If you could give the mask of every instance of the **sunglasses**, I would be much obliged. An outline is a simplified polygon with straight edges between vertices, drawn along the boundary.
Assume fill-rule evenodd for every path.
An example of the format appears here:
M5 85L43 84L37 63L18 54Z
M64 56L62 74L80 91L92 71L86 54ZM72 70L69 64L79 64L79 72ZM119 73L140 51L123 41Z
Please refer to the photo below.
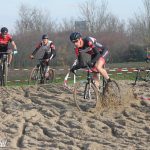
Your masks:
M79 41L78 39L71 42L76 43Z

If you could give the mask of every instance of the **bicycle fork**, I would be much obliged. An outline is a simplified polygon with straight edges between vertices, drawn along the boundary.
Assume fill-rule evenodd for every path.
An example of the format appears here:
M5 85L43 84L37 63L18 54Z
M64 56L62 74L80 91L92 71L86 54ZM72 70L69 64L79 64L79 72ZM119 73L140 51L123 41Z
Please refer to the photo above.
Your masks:
M84 93L84 99L90 99L91 97L91 90L90 92L91 88L91 83L86 83Z

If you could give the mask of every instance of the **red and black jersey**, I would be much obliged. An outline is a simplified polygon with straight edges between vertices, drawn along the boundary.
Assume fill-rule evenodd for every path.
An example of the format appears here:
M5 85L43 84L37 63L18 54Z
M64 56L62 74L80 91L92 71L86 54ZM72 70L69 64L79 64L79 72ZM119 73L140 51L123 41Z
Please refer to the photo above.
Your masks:
M5 51L9 48L8 47L9 42L12 42L12 36L10 34L6 34L4 38L1 34L0 32L0 51L6 50Z
M92 55L97 54L95 53L100 53L102 56L105 50L106 51L107 48L101 44L97 42L95 38L91 37L85 37L87 38L83 38L84 43L83 47L79 48L75 48L75 50L76 56L80 55L78 54L84 52L89 54Z
M91 55L91 60L94 64L100 57L103 57L104 59L108 56L108 52L109 53L107 48L101 44L97 42L95 38L91 37L86 37L84 38L83 39L84 43L83 47L77 48L75 48L75 52L79 62L79 64L83 64L82 56L81 53L83 53L83 52L88 54Z

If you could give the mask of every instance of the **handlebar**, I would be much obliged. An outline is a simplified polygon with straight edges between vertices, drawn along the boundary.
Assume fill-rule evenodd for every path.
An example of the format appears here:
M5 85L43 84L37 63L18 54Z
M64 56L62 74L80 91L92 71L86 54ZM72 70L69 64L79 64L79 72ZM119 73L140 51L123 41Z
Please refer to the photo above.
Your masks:
M30 58L35 60L44 61L48 59L38 58Z
M11 53L15 55L16 54L18 54L13 52L15 51L11 51L9 52L0 52L0 54L7 54L5 55L11 54Z
M150 58L148 56L146 59L147 64L148 63L150 63Z

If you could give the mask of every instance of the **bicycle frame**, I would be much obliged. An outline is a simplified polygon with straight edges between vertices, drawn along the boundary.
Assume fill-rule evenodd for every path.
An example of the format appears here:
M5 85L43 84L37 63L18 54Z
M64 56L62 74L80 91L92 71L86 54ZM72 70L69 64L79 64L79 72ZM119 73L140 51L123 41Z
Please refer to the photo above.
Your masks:
M138 80L145 81L145 82L150 81L150 68L146 70L142 69L137 69L137 71L135 80L134 84L136 85L136 83ZM145 73L145 77L143 77L141 76L141 72ZM149 76L149 79L146 78Z
M39 84L43 84L52 82L54 78L54 74L55 76L53 69L51 68L50 67L48 71L46 67L48 66L45 64L45 59L37 59L39 62L37 64L32 70L30 74L29 81L29 83ZM47 76L46 74L47 72Z
M46 65L44 64L44 60L43 59L39 59L40 63L38 64L39 66L38 67L38 71L40 71L40 75L41 79L40 78L41 81L39 82L44 83L45 75L45 69Z
M88 65L86 72L87 72L87 84L90 84L92 82L95 86L96 87L93 77L92 73L94 73ZM103 85L99 85L99 92L102 87L102 94L104 94L104 89L106 85L106 81L104 77L102 77L102 84ZM99 84L100 84L100 80L99 79Z
M6 52L1 52L0 54L2 54L2 57L0 58L1 62L0 67L0 82L1 86L6 86L7 82L8 69L7 62L8 57L6 56L10 53Z

